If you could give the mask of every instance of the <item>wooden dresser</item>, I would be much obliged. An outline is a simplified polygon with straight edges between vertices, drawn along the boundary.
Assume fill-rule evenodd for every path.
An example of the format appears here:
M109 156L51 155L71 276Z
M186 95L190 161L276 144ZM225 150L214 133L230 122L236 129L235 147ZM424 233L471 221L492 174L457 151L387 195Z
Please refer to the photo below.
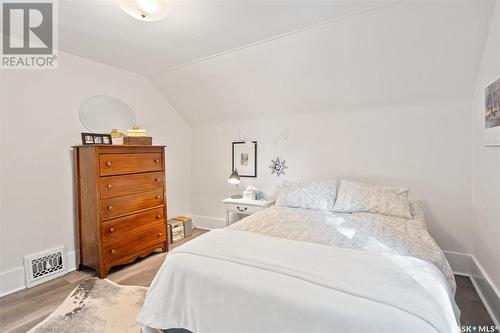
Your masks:
M74 154L76 201L80 250L80 268L86 266L96 270L100 278L105 277L112 266L127 263L150 253L160 247L164 252L168 250L166 222L167 220L166 199L165 164L164 146L92 145L74 147Z

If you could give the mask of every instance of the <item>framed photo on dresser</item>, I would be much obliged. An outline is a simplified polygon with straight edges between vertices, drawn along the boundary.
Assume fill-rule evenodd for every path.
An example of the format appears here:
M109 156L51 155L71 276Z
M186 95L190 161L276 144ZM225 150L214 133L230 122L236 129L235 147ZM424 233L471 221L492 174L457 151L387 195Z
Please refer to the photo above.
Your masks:
M257 141L242 141L240 142L232 142L232 171L237 170L240 177L257 177Z
M86 133L81 133L82 143L84 145L104 144L108 144L111 145L112 143L112 138L110 134L106 134Z

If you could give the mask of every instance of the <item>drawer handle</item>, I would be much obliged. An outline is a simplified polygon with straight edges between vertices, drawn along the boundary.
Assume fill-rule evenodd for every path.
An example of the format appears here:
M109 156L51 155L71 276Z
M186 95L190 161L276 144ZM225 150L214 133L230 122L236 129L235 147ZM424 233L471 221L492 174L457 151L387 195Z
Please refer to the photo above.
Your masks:
M159 163L159 159L155 159L154 161L155 163Z
M114 250L113 248L111 251L110 249L110 254L115 254L116 252L115 248Z
M156 216L156 219L160 219L161 217L160 213L159 215Z
M112 233L116 230L114 229L116 228L112 227L108 230Z
M158 234L158 237L161 237L163 235L160 231Z
M161 180L159 178L155 178L155 181L158 182Z
M107 187L109 189L111 189L113 187L112 184L108 184Z
M155 199L156 197L156 199L160 199L160 195L156 195Z
M114 207L110 206L105 207L109 210L113 210L111 209Z
M107 161L106 164L109 168L112 164L111 162Z
M243 212L247 210L247 207L246 207L243 209L241 209L238 205L237 207L238 211L239 211Z

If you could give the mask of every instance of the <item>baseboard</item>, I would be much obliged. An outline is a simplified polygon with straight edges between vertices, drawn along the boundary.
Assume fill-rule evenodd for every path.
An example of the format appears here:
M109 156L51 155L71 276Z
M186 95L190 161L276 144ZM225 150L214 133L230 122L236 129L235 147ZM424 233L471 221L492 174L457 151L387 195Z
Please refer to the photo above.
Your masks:
M473 284L488 312L497 327L500 327L499 323L500 317L500 293L496 288L489 277L474 256L467 254L448 251L443 251L454 273L458 275L469 276Z
M492 279L488 275L478 261L474 259L474 260L471 272L471 279L479 295L493 320L494 320L496 326L500 328L500 293L493 283Z
M15 292L26 288L25 279L24 266L20 266L0 273L0 297L2 297ZM70 272L76 270L79 255L79 251L71 251L66 253L66 257L67 271Z
M76 269L79 264L79 250L75 251L71 251L67 253L66 252L67 268L68 272L70 272L76 270Z
M192 215L193 222L194 226L204 229L210 230L212 229L223 228L225 225L225 219L205 216L196 215Z
M454 273L458 275L471 276L472 269L474 260L471 255L467 254L449 251L443 251Z
M26 288L25 283L24 267L20 266L0 273L0 297L4 296L9 294Z

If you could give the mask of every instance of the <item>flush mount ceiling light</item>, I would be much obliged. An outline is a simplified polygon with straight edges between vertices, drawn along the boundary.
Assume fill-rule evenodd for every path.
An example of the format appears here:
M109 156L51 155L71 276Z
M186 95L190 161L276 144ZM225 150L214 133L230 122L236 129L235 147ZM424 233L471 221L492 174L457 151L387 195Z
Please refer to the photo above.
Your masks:
M123 10L128 14L137 19L145 21L156 21L160 20L164 18L168 15L169 11L169 2L172 0L117 0L119 6Z

